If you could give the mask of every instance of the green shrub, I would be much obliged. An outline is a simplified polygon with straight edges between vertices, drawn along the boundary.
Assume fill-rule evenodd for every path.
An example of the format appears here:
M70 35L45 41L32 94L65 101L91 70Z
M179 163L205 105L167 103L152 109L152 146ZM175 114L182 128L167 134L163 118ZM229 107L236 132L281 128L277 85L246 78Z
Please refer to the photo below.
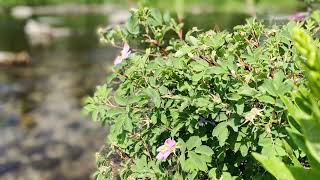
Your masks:
M288 108L289 114L292 118L288 131L295 144L307 155L309 164L303 164L296 160L293 165L287 164L274 157L268 157L254 153L255 158L262 163L265 168L278 179L294 180L297 179L320 179L320 172L319 174L320 166L320 103L320 60L319 41L314 41L303 29L296 28L293 34L293 38L295 42L295 47L298 49L302 56L303 65L306 70L306 75L309 82L307 86L302 86L298 88L298 92L294 94L295 100L293 104L290 99L283 97L282 98ZM287 146L290 152L291 147Z
M130 19L126 24L110 29L101 30L103 38L106 42L118 46L125 42L131 45L130 51L124 49L119 57L123 61L115 66L105 85L98 86L94 96L87 99L85 110L92 114L93 120L101 122L111 127L108 142L112 150L108 155L98 154L99 171L95 174L98 179L112 179L111 174L116 175L118 169L114 169L114 157L120 157L119 173L122 179L205 179L212 178L235 179L266 178L270 176L251 156L251 152L258 152L267 156L275 156L291 164L290 154L284 148L282 139L287 139L285 107L280 98L288 96L294 87L304 82L297 64L297 57L290 37L291 29L297 25L293 22L281 27L264 28L263 24L253 19L247 21L245 25L235 27L233 32L218 32L212 31L202 32L194 28L183 35L182 24L178 24L167 14L163 15L155 9L142 8L133 11ZM314 30L314 21L306 23L309 30ZM298 150L293 150L296 157L303 157Z

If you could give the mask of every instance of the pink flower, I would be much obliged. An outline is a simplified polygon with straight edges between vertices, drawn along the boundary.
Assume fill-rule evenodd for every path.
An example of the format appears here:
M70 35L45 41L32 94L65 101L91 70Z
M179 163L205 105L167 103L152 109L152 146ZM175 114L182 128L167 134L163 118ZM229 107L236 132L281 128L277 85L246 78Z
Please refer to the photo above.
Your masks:
M299 12L294 14L290 16L289 15L289 20L298 21L302 21L306 18L307 14L308 13L303 12Z
M174 151L175 151L176 145L176 141L173 139L169 138L165 141L164 145L160 146L157 150L157 152L159 152L157 156L156 157L157 160L166 160L170 154Z
M126 43L125 43L121 52L119 56L118 55L114 61L115 66L116 65L121 63L123 60L127 59L131 52L130 49L129 45Z

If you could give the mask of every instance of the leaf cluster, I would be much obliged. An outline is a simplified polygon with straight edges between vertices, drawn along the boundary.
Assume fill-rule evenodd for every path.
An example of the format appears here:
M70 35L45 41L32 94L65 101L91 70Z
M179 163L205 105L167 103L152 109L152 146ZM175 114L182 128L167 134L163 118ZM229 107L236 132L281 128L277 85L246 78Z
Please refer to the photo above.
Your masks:
M297 146L307 155L309 164L301 164L293 155L292 157L295 163L293 165L287 164L274 157L268 157L258 154L254 154L255 158L262 163L265 168L274 176L278 179L290 180L301 179L320 179L320 132L319 134L320 126L320 107L319 103L320 97L320 61L319 40L315 40L301 28L295 28L293 35L295 46L302 56L301 58L308 82L307 86L300 86L297 93L294 94L294 103L288 97L282 97L283 102L285 103L291 118L290 121L290 126L287 130ZM292 149L289 145L287 149Z
M260 22L253 19L248 20L246 24L234 27L233 32L222 31L218 32L211 30L204 32L194 28L182 35L182 24L177 23L167 14L161 14L158 10L145 8L132 11L132 15L127 23L107 31L101 31L106 42L116 45L120 42L127 42L143 50L133 49L134 53L121 63L113 68L114 72L103 86L98 86L93 97L89 97L86 102L85 110L92 115L93 120L101 122L111 127L108 142L112 148L112 153L117 154L121 157L120 176L124 179L205 179L211 178L236 179L245 179L267 177L264 169L260 167L252 157L250 152L257 152L267 156L274 156L290 163L294 162L293 156L299 158L304 157L298 149L287 150L286 145L291 143L285 130L288 125L284 111L285 106L280 97L291 97L291 93L294 88L304 83L298 59L290 34L296 23L291 22L286 25L267 28ZM168 138L173 138L178 142L176 150L166 161L156 161L157 148ZM313 30L314 26L309 25L309 29ZM283 143L283 139L289 142Z

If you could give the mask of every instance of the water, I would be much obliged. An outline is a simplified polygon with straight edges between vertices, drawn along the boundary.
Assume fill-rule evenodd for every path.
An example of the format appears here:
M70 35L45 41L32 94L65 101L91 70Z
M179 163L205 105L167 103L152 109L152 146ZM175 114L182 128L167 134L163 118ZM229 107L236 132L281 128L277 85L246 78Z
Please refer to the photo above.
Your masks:
M72 35L64 38L54 39L47 45L38 47L30 46L24 31L25 21L15 20L9 17L0 17L0 51L28 51L32 59L32 65L19 67L11 66L4 66L0 67L0 174L0 179L51 179L88 179L94 168L94 154L103 144L106 130L98 125L91 122L81 111L81 101L84 96L91 94L95 86L102 83L107 73L113 58L118 53L116 49L100 46L96 32L97 26L107 25L107 18L99 15L85 15L87 16L46 17L61 26L69 28ZM39 20L39 16L34 19Z
M10 51L14 52L27 51L32 59L32 64L28 66L0 66L0 179L28 179L32 180L43 179L88 179L95 168L94 154L104 143L104 139L107 132L105 128L90 121L90 118L82 114L82 99L87 95L92 94L96 85L102 83L107 75L118 50L100 45L96 33L96 27L108 25L108 16L88 14L79 16L59 16L33 17L33 19L51 24L57 27L67 28L72 35L56 39L49 36L48 41L39 46L32 46L23 30L27 20L16 20L8 16L0 15L0 51ZM197 26L202 29L230 29L234 26L245 22L246 15L240 14L233 14L214 13L198 15L186 15L186 28Z

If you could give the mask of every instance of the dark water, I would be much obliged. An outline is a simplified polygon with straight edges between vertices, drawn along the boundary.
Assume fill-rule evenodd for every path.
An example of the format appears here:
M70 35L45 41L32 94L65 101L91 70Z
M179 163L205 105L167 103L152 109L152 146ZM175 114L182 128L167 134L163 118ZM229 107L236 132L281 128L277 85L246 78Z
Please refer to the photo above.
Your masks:
M95 168L95 153L104 143L105 129L90 121L82 112L82 98L93 93L95 85L103 83L114 58L119 50L100 45L96 32L97 26L104 26L108 24L108 17L101 15L62 16L33 17L34 20L45 22L55 27L61 27L68 28L72 35L62 38L48 38L49 42L42 45L32 46L24 31L26 20L16 20L9 16L0 15L0 51L9 51L14 52L25 51L30 54L32 62L30 66L0 66L0 179L25 179L29 180L58 179L88 179ZM211 13L199 15L186 15L186 30L195 25L202 29L208 29L217 28L221 30L230 29L234 26L245 22L246 15L236 14Z

